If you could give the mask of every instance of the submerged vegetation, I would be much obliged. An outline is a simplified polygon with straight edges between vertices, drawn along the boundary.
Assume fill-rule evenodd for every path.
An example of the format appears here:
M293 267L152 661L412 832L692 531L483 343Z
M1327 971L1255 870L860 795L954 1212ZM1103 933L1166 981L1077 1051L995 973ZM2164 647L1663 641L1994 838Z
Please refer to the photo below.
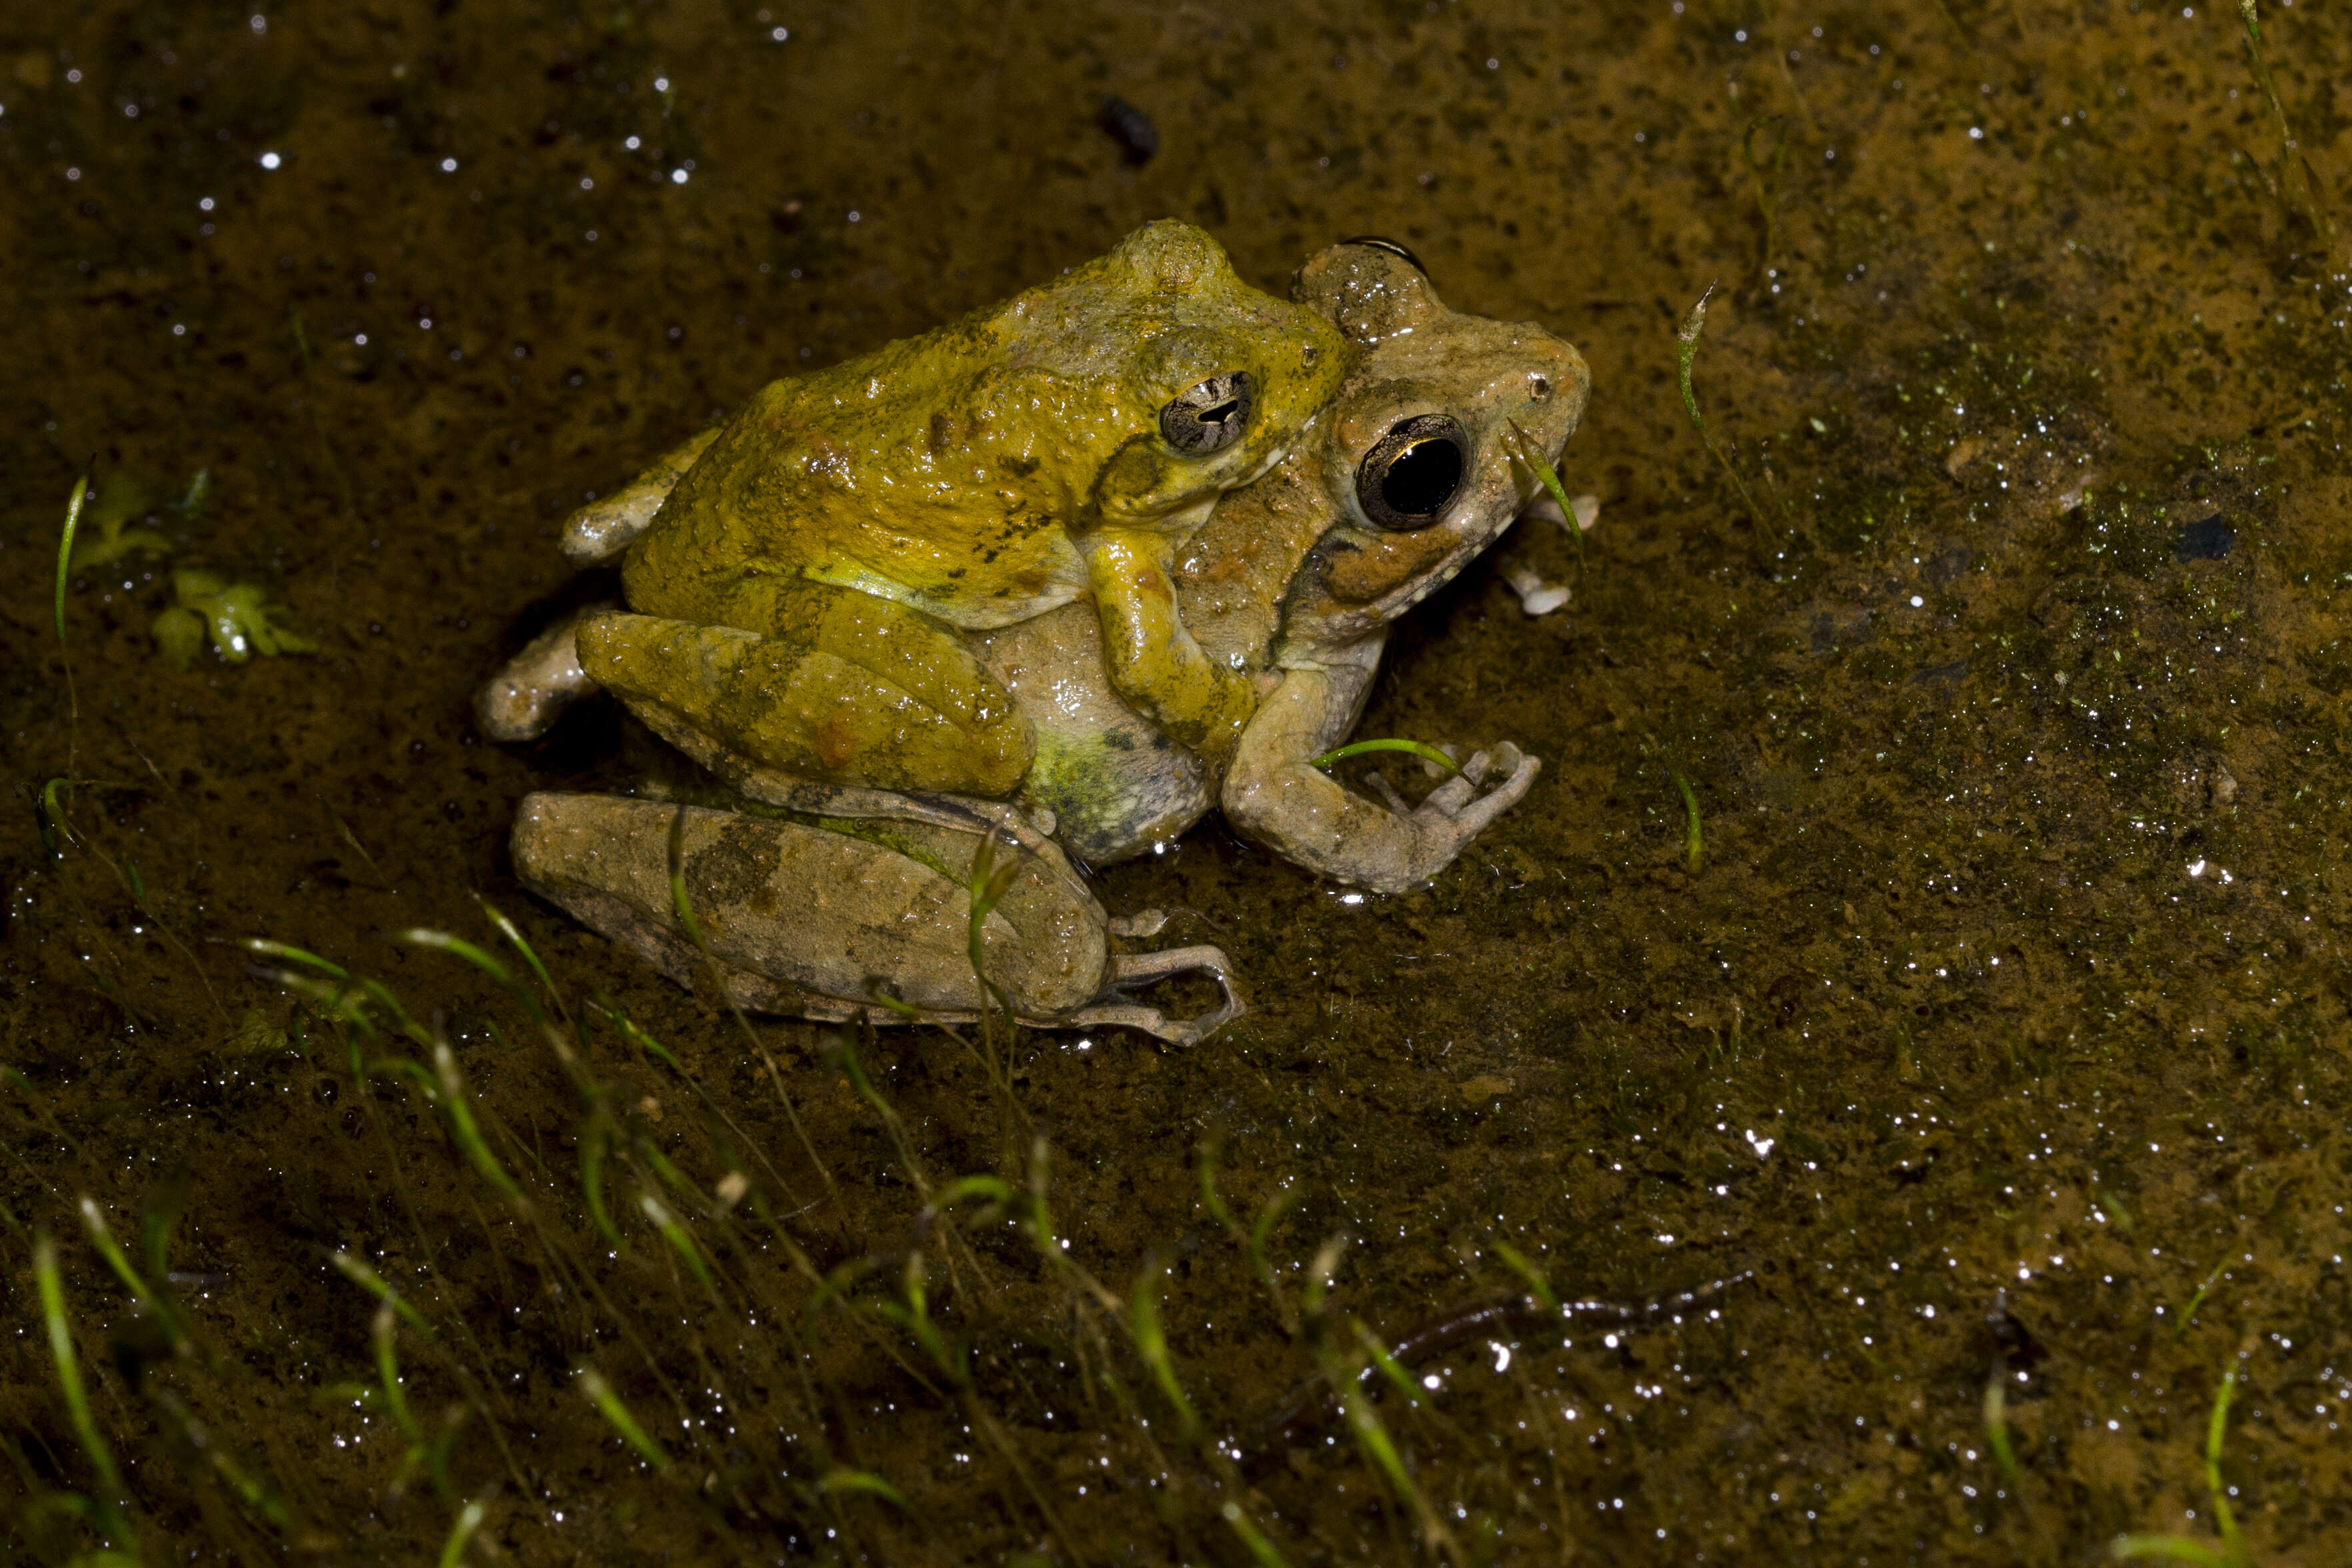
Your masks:
M515 1405L519 1388L567 1379L619 1447L656 1479L687 1466L693 1479L652 1487L603 1530L652 1527L731 1556L781 1548L829 1560L895 1559L919 1538L958 1535L932 1481L867 1468L851 1411L895 1382L943 1449L977 1440L1001 1461L989 1505L1073 1562L1098 1554L1040 1484L1035 1468L1087 1432L1105 1470L1152 1474L1177 1539L1227 1530L1258 1563L1284 1562L1290 1534L1259 1484L1285 1447L1342 1433L1409 1532L1447 1562L1501 1521L1433 1501L1415 1462L1471 1442L1423 1392L1423 1365L1469 1339L1604 1323L1720 1319L1704 1291L1635 1308L1561 1301L1531 1262L1507 1243L1496 1247L1525 1289L1389 1344L1332 1296L1350 1239L1341 1231L1285 1262L1273 1238L1292 1202L1280 1188L1245 1229L1218 1197L1219 1140L1203 1142L1196 1161L1201 1196L1294 1342L1304 1381L1283 1407L1250 1410L1173 1347L1160 1309L1167 1250L1145 1247L1125 1294L1110 1288L1057 1226L1049 1140L1033 1133L1015 1165L951 1176L932 1170L862 1064L874 1038L839 1031L824 1050L885 1131L903 1201L856 1205L815 1148L771 1149L726 1088L705 1081L602 995L568 996L511 921L487 911L521 966L461 937L417 930L404 939L484 974L510 1003L477 1066L509 1073L532 1053L570 1085L576 1110L567 1133L514 1127L476 1091L439 1010L424 1022L383 983L281 942L248 941L266 974L300 998L291 1049L341 1065L389 1229L316 1258L351 1286L349 1365L320 1368L311 1401L352 1447L368 1441L384 1522L429 1518L452 1564L489 1516L562 1522L562 1497L542 1479L575 1462L583 1434L531 1432ZM16 1523L43 1559L144 1562L141 1542L197 1530L226 1551L310 1552L332 1526L308 1458L278 1474L233 1415L253 1375L214 1342L171 1250L191 1188L184 1173L165 1180L139 1206L142 1263L131 1261L93 1196L78 1200L91 1247L121 1295L66 1288L53 1238L37 1233L32 1258L70 1456L30 1430L10 1453L31 1489ZM428 1258L474 1255L541 1300L528 1339L471 1316ZM109 1402L143 1482L131 1486L91 1405L79 1343L108 1320ZM783 1079L770 1074L776 1106L794 1116Z

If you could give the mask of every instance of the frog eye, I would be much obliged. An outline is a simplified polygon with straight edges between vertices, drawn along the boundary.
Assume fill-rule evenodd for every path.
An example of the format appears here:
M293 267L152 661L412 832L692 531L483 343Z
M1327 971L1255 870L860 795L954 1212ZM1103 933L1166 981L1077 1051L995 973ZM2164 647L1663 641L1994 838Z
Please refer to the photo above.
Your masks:
M1447 415L1429 414L1407 418L1394 425L1373 447L1357 469L1357 495L1366 517L1380 529L1407 532L1424 528L1437 521L1463 489L1469 442L1460 424Z
M1207 455L1237 441L1248 425L1254 404L1254 383L1247 372L1230 372L1213 376L1181 392L1159 412L1160 434L1173 448L1188 455Z
M1427 268L1417 256L1402 243L1383 237L1372 235L1361 235L1349 237L1340 241L1341 245L1361 246L1386 251L1401 258L1426 278Z

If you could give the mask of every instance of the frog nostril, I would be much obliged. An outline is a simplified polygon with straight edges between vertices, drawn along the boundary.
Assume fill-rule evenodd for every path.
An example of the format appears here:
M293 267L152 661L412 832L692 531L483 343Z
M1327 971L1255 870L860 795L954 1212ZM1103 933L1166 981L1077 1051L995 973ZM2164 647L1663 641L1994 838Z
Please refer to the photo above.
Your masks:
M1540 374L1536 374L1530 378L1530 396L1537 401L1548 400L1551 395L1553 388L1549 379Z

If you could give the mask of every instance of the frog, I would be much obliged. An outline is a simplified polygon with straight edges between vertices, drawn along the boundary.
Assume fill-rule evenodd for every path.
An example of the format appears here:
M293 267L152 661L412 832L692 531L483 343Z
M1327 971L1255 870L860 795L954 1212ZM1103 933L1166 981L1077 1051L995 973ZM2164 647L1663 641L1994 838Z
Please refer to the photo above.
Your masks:
M1081 602L967 636L967 645L1028 716L1038 740L1034 763L1005 799L843 786L744 757L653 708L635 709L650 726L736 792L728 803L536 792L519 809L511 852L525 884L688 984L708 975L742 1006L823 1018L970 1020L995 1003L1033 1026L1081 1028L1117 1023L1178 1043L1203 1039L1245 1009L1233 965L1213 945L1118 953L1113 941L1156 935L1160 916L1109 917L1086 883L1082 868L1160 849L1219 805L1236 831L1317 874L1386 894L1423 883L1530 788L1541 763L1509 742L1475 752L1416 805L1372 774L1377 798L1350 790L1316 764L1359 721L1391 626L1497 539L1540 493L1537 462L1556 463L1587 404L1590 373L1573 347L1534 324L1492 321L1445 308L1416 257L1396 242L1365 237L1327 248L1298 269L1292 295L1333 322L1355 351L1349 375L1314 431L1267 474L1220 500L1171 568L1176 605L1206 657L1249 679L1253 701L1235 744L1223 752L1188 745L1126 700L1110 679L1098 621ZM1141 986L1189 972L1214 980L1223 1000L1210 1013L1178 1019L1135 999ZM981 900L981 972L970 957L975 892L994 876L1012 879L1000 898ZM535 701L529 649L499 679ZM704 942L692 942L672 900L684 887Z
M1347 371L1348 346L1326 317L1244 284L1214 238L1191 224L1160 219L1045 286L829 368L770 383L727 426L667 460L677 478L620 556L625 610L584 618L575 646L586 679L754 761L833 784L1003 797L1034 760L1034 728L964 639L1085 600L1097 618L1112 687L1160 729L1212 755L1234 744L1255 698L1247 676L1207 658L1177 616L1170 558L1205 521L1219 496L1265 473L1311 426Z

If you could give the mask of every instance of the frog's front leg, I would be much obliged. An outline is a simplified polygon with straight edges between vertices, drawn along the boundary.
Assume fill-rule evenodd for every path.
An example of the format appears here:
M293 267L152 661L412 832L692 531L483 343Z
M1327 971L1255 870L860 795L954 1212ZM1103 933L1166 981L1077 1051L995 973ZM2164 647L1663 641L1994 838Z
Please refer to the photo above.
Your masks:
M550 731L563 710L576 700L596 689L596 684L580 664L575 632L582 613L568 614L543 630L496 672L475 694L474 706L478 727L488 739L513 744L537 740Z
M863 1015L876 1023L970 1020L994 1005L971 964L970 872L983 841L1017 870L982 925L981 969L1024 1023L1053 1027L1123 1024L1181 1043L1198 1039L1241 1011L1223 954L1211 948L1119 956L1108 952L1109 920L1061 854L1045 840L1004 841L996 824L976 815L959 823L936 802L909 801L906 812L822 826L809 820L611 796L535 794L521 803L512 837L513 860L525 885L694 989L715 973L734 1003L752 1010L836 1020ZM1225 992L1224 1006L1202 1018L1172 1019L1125 993L1171 973L1207 972ZM671 878L673 836L679 878L699 941L679 919Z
M578 510L567 520L558 543L562 551L576 566L604 565L617 560L631 543L649 528L667 496L726 426L720 426L704 431L666 454L626 486Z
M1345 731L1353 705L1353 689L1343 694L1330 671L1293 668L1264 700L1242 737L1224 783L1221 805L1235 829L1313 871L1385 893L1402 893L1442 871L1477 834L1528 793L1541 764L1509 744L1475 754L1416 807L1402 812L1351 792L1313 765L1311 759ZM1496 781L1484 795L1477 790L1491 776Z
M1254 712L1258 697L1251 676L1213 664L1182 624L1171 580L1162 559L1168 541L1149 531L1107 531L1087 538L1083 547L1090 588L1096 600L1106 661L1113 689L1166 735L1213 762L1226 756Z

